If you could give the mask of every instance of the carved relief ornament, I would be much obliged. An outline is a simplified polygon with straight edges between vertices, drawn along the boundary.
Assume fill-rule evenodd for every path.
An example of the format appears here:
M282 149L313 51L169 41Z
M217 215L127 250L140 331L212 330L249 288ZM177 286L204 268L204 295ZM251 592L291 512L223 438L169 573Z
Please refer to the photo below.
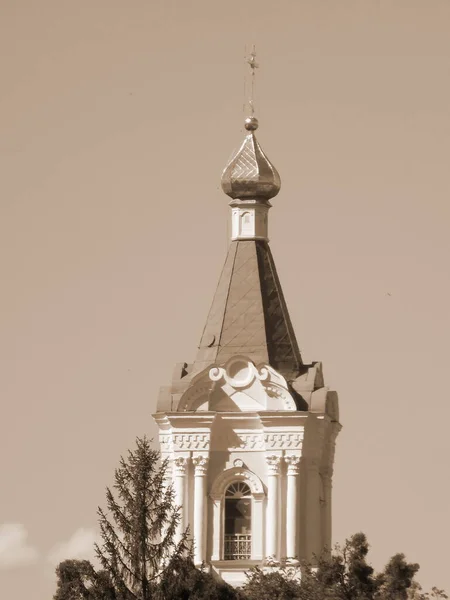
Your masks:
M224 471L218 475L211 488L210 495L213 500L221 500L226 489L230 484L236 481L245 481L249 487L255 499L262 499L264 495L264 488L262 482L256 474L244 467L236 466Z
M184 457L176 457L173 461L173 465L174 475L177 476L184 476L186 473L186 471L188 463L188 458Z
M193 464L195 468L195 476L205 476L207 473L207 469L209 460L208 457L204 456L195 456L192 460Z
M172 436L173 441L173 445L180 450L208 450L210 446L210 433L177 433Z
M271 455L270 456L266 456L266 460L268 467L268 471L269 475L279 475L280 471L281 461L281 456Z
M287 464L287 474L293 476L298 475L299 473L301 458L300 456L292 455L287 455L289 456L285 456L285 461Z
M265 450L263 435L260 433L235 433L235 435L239 440L238 444L235 440L230 440L227 442L230 450L234 449L247 450Z
M265 445L267 449L301 449L303 440L303 433L266 433L264 436Z
M267 368L263 367L258 370L252 362L244 357L237 357L225 365L225 368L221 367L213 367L209 372L209 377L211 381L216 382L222 379L232 387L238 389L249 386L253 381L258 380L263 381L269 379L269 372ZM232 375L233 371L236 371L237 376Z

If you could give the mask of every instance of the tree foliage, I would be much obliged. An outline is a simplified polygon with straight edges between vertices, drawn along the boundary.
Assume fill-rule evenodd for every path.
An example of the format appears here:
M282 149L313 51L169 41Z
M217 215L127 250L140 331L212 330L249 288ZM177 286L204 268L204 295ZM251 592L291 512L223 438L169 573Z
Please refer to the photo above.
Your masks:
M376 573L367 560L369 547L365 534L357 533L345 542L344 546L337 546L331 555L325 554L317 559L315 568L308 564L304 564L297 568L283 568L277 573L264 571L259 568L252 569L248 574L243 591L247 600L311 600L447 600L445 593L434 587L430 593L423 593L421 587L415 582L414 578L419 568L418 564L407 562L403 554L395 554L380 573Z
M150 442L145 438L137 438L135 451L129 451L126 461L122 456L116 470L113 489L107 488L106 493L107 510L98 509L101 543L95 545L96 553L102 569L97 571L89 561L66 560L57 567L57 589L54 600L233 600L238 599L239 592L204 569L196 569L192 560L192 552L188 529L177 537L177 531L180 520L179 509L176 505L172 486L166 484L168 461L160 461L160 452L151 449Z
M194 567L191 557L173 561L165 573L159 584L156 600L237 600L246 600L237 590L204 568L198 569Z
M152 449L148 440L144 436L143 440L138 437L136 449L128 453L127 461L121 457L119 466L116 470L114 487L116 495L107 487L106 494L108 513L98 508L100 531L103 544L95 546L98 558L104 570L108 572L115 587L123 600L149 600L154 597L156 585L173 562L189 554L190 550L187 531L181 533L181 539L177 541L175 537L180 518L179 509L175 504L174 492L172 486L166 484L168 462L164 461L159 465L161 453Z
M246 584L238 591L204 568L198 570L193 563L189 532L177 533L180 520L179 509L176 505L172 486L166 484L168 462L160 460L160 452L151 449L150 442L145 438L137 438L136 450L128 452L127 461L122 457L115 473L113 491L107 487L106 498L107 510L98 509L101 541L94 546L102 569L98 570L87 560L65 560L57 568L57 589L53 600L449 600L443 590L432 588L431 592L424 592L414 578L420 565L407 562L403 554L395 554L380 573L376 573L368 561L369 544L364 533L356 534L332 552L316 558L314 568L309 564L272 570L256 567L248 571Z
M86 560L65 560L56 567L57 581L57 589L53 600L118 600L113 585L107 572L103 571L96 571L90 562Z
M297 569L293 569L288 567L281 568L280 570L267 572L259 567L254 567L247 575L248 580L246 584L243 588L243 595L246 600L294 600L299 597L301 587L298 578Z

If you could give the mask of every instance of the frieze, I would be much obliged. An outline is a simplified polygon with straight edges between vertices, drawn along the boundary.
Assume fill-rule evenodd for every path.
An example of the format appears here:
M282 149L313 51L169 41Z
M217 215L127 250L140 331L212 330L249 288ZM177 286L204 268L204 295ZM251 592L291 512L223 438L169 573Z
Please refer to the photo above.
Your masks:
M210 433L194 433L190 434L184 433L174 434L172 439L175 447L179 450L208 450L210 446Z
M245 451L246 450L265 450L264 442L262 434L258 433L255 434L251 433L246 434L244 433L235 433L235 435L239 440L239 442L232 440L228 440L229 448L230 450L237 449Z
M267 449L301 449L303 440L303 433L266 433L264 437L265 443Z
M172 445L171 436L169 435L160 435L159 440L161 453L167 453L172 451Z

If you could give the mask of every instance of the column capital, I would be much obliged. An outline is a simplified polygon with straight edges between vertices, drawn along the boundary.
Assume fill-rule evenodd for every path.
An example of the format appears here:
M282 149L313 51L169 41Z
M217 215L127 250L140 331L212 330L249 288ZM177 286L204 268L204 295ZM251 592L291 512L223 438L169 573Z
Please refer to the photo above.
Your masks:
M185 476L188 462L188 458L186 457L177 457L173 459L174 472L175 476Z
M207 470L209 459L208 457L201 455L197 456L195 456L192 460L193 464L195 468L195 472L194 473L195 477L201 476L205 476L207 474Z
M281 461L281 457L277 455L268 455L270 456L266 456L266 463L267 461L269 475L279 475L280 471Z
M287 474L293 476L298 475L299 473L300 466L301 462L301 458L300 456L292 455L288 455L284 457L287 464Z

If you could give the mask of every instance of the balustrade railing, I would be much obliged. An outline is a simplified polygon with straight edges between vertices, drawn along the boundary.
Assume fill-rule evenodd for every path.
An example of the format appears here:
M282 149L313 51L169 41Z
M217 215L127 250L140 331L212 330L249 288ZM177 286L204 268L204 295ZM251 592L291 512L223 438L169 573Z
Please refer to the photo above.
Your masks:
M226 534L225 537L224 560L243 560L251 558L251 534Z

